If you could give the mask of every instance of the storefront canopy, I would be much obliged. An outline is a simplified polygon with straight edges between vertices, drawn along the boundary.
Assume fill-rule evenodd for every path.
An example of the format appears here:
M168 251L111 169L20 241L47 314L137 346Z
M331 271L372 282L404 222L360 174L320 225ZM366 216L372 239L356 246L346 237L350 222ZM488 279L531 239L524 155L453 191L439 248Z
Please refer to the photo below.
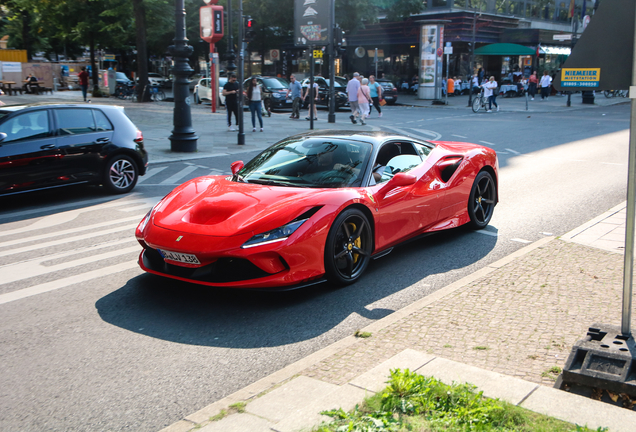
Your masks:
M498 55L503 56L526 55L534 55L537 53L534 49L526 47L521 45L508 43L498 43L494 44L491 44L478 48L474 51L475 55Z

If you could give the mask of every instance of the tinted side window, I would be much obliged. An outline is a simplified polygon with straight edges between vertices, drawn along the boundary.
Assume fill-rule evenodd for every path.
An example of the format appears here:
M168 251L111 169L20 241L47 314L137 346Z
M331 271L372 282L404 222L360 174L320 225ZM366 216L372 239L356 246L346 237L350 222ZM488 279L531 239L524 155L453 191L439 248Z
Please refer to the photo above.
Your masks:
M422 158L422 159L426 159L430 153L432 149L426 146L417 143L413 143L413 144L416 149L418 153Z
M113 130L112 124L110 122L106 116L102 111L97 110L93 110L95 117L96 126L96 130L99 131Z
M80 134L93 132L97 130L95 124L92 111L91 109L61 109L55 111L58 125L58 129L61 135Z
M20 140L28 138L31 139L45 137L49 134L49 124L47 112L43 110L21 114L6 121L0 125L0 131L8 135L4 142L8 142Z

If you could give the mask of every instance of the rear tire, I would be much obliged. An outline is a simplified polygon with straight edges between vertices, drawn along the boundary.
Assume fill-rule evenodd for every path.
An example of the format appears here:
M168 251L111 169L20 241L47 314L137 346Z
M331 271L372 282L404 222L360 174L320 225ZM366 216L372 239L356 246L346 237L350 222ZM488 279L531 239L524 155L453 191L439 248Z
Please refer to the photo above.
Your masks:
M116 155L107 162L103 178L103 185L110 193L117 194L129 193L135 186L138 180L138 170L137 165L133 159L125 155Z
M368 220L364 213L357 209L351 208L340 213L332 225L326 240L324 258L326 276L329 282L338 285L348 285L358 280L364 272L369 264L372 251L372 230Z
M481 171L476 177L470 193L468 204L468 211L470 219L470 226L474 229L483 229L488 225L492 217L497 198L496 186L492 176L486 171Z

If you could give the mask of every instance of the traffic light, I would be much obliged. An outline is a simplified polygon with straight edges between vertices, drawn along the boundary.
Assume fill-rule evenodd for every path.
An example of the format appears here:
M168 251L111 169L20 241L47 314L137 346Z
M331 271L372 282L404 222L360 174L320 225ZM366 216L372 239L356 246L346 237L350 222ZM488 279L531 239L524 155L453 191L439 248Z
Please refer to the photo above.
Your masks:
M244 19L244 40L245 42L249 42L253 40L256 35L255 28L255 24L253 19L249 16L245 16Z
M344 47L345 41L344 36L344 32L339 26L335 26L337 27L334 27L334 49L337 56L338 54L343 55L346 50Z

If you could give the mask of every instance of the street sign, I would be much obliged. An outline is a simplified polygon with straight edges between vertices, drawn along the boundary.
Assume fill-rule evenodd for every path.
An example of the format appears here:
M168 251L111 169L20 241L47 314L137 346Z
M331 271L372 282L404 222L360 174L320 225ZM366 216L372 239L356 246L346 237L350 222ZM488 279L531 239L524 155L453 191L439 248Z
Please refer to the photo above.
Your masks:
M204 6L200 8L200 38L209 43L213 43L217 42L222 38L224 33L223 22L223 6L211 5L209 6Z
M323 58L323 51L321 50L313 50L313 56L315 59L319 59Z
M270 50L270 58L272 61L276 61L280 60L280 51L277 49L274 49Z
M562 41L572 40L572 34L560 34L556 35L553 35L553 40Z
M592 88L599 87L600 82L601 68L562 68L561 79L561 87L588 87Z
M317 45L325 45L329 40L329 33L331 14L330 1L320 0L294 0L294 42L296 46Z
M104 56L104 60L115 60L115 55L113 54L105 54Z
M447 46L445 47L444 48L444 54L449 55L453 54L453 47L451 46Z
M583 19L583 26L582 24L583 30L585 30L587 26L590 22L590 17L589 15L585 15Z

